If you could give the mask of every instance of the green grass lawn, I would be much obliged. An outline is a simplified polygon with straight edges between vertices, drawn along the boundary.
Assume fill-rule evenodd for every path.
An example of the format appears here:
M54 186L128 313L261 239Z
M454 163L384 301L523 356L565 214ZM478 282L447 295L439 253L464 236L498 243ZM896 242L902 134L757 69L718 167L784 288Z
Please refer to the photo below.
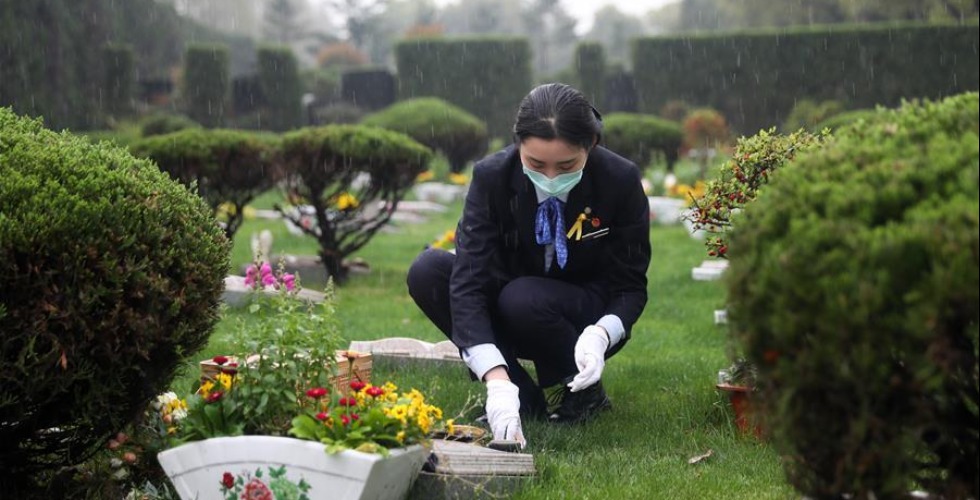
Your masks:
M774 451L764 443L736 431L727 402L714 388L718 369L728 366L723 328L713 324L713 310L723 307L723 290L720 283L692 281L690 270L704 259L703 247L679 226L651 227L653 257L649 273L649 302L626 347L606 364L603 381L614 408L592 422L576 427L556 426L541 422L525 422L525 432L540 476L524 488L515 498L789 498L794 494L786 482ZM368 275L356 275L337 292L339 320L345 340L366 340L399 335L430 341L445 339L425 318L408 296L404 278L411 262L424 245L454 226L462 205L456 203L446 213L433 216L424 224L395 226L395 232L379 233L358 255L372 266ZM463 364L377 361L371 378L375 383L390 380L405 389L415 387L423 391L450 416L473 417L483 399L483 386L470 381ZM249 239L252 233L268 227L274 234L273 252L314 253L313 240L289 235L281 221L248 220L237 236L233 259L233 270L250 261ZM225 352L243 312L228 308L200 359ZM692 466L688 458L712 451L711 458ZM182 381L196 375L191 362ZM262 197L256 205L271 205L271 198Z

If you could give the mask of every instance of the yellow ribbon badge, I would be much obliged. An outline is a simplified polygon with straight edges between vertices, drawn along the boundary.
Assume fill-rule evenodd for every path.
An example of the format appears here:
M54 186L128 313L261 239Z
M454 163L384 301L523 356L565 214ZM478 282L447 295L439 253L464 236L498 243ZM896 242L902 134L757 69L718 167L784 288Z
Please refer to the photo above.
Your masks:
M581 240L582 236L582 228L583 222L587 219L587 215L584 213L580 213L575 222L565 236L570 240L574 234L574 239L577 241Z

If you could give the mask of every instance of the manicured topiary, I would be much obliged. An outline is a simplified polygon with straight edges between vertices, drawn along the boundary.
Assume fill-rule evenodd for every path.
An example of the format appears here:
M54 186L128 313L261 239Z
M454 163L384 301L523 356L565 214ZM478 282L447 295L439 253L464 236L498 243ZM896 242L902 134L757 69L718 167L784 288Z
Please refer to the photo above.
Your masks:
M319 255L328 275L341 284L346 280L347 272L343 265L343 258L365 245L390 219L398 203L413 184L417 175L425 169L432 155L430 150L404 134L379 128L359 125L328 125L323 127L307 128L285 134L282 139L281 156L290 198L311 207L315 223L306 223L300 214L286 207L276 206L282 215L317 241L320 247Z
M603 117L603 142L612 150L630 159L641 168L646 168L657 154L666 162L667 170L671 172L678 157L678 151L681 146L683 134L680 126L676 123L650 115L631 113L613 113Z
M184 79L182 89L182 98L184 105L184 112L196 122L210 128L222 126L226 119L226 107L230 98L230 57L228 47L221 45L200 44L188 46L185 55Z
M828 100L819 102L809 99L800 99L793 107L788 114L780 128L783 132L788 133L798 130L802 128L815 132L820 131L819 124L843 112L844 108L841 102L834 100Z
M273 187L278 177L273 158L276 153L277 137L272 135L222 129L206 129L194 128L143 139L131 145L129 150L136 156L150 158L165 172L186 185L194 188L225 221L225 234L231 241L243 221L245 206L257 196Z
M783 169L735 224L727 279L729 314L733 334L749 360L758 367L757 389L775 444L783 455L791 483L809 498L900 498L919 488L943 498L978 498L978 302L980 298L978 170L978 93L969 93L934 103L905 104L899 111L882 110L877 119L838 130L825 145L797 158Z
M451 173L461 173L469 162L478 159L486 152L489 139L486 126L478 118L462 109L438 98L429 97L405 100L366 117L360 122L364 125L377 126L406 134L422 144L445 155L449 163Z
M39 492L33 488L56 469L82 462L134 418L171 382L179 362L203 347L218 317L218 306L228 265L229 245L205 203L146 160L140 160L108 142L96 144L70 134L47 131L39 121L18 117L7 109L0 109L0 277L0 388L0 486L6 498L34 498Z
M140 120L140 132L142 136L147 137L157 135L161 135L189 128L198 128L200 125L184 115L168 113L155 113L145 117Z

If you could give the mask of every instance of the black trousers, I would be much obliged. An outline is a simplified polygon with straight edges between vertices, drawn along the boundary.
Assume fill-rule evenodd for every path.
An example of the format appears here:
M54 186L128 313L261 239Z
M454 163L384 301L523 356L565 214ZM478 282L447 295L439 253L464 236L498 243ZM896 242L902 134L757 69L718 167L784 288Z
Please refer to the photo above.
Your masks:
M533 361L538 378L537 387L548 387L562 382L579 372L574 360L574 346L579 336L586 326L593 324L601 317L605 309L604 301L597 294L577 285L549 278L528 276L515 279L504 286L490 305L490 315L496 337L494 342L506 360L510 377L522 389L535 382L517 362L518 358ZM409 293L423 313L453 342L449 285L455 255L444 250L428 249L419 255L410 267L407 279Z

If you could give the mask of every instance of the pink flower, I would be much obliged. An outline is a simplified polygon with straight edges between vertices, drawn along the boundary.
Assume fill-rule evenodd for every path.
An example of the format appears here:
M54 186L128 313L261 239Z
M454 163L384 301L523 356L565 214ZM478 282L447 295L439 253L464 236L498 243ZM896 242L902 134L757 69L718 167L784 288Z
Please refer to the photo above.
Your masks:
M281 279L283 284L288 291L293 291L295 288L295 277L293 274L285 273Z
M262 276L262 282L263 286L276 286L277 282L274 276L270 274Z
M273 272L272 268L270 264L266 262L265 262L261 264L260 273L263 279L264 279L268 276L272 276Z
M327 393L327 389L320 387L316 388L313 388L306 391L306 394L308 397L316 399L325 396Z
M257 277L258 271L254 264L249 266L246 270L245 283L246 286L253 287L255 286Z
M207 404L208 403L214 403L218 401L222 398L224 392L220 391L215 391L211 393L210 393L206 399Z

